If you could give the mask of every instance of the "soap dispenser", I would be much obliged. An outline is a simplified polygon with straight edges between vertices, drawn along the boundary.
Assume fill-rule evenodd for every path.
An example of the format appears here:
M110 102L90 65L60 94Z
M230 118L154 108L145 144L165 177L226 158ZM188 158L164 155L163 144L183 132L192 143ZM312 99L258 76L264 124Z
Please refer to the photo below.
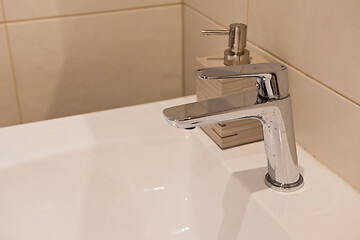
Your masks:
M253 119L248 119L244 120L240 120L201 127L208 136L222 149L223 149L258 141L263 140L262 127L260 121ZM200 68L212 67L225 65L230 66L230 65L249 64L252 59L249 51L246 47L246 39L247 25L240 23L234 23L230 25L228 30L204 30L201 32L205 35L227 35L229 38L228 43L228 47L224 52L223 60L215 60L220 58L210 56L197 59L198 64ZM196 89L197 98L199 101L219 97L256 90L256 78L246 78L233 80L233 79L219 79L208 80L197 78ZM266 62L263 58L256 56L255 63Z
M224 65L228 66L233 65L246 64L250 64L250 59L251 61L249 50L246 49L246 43L247 25L240 23L233 23L229 25L229 30L204 30L201 32L205 35L228 35L229 37L228 44L228 48L224 52Z

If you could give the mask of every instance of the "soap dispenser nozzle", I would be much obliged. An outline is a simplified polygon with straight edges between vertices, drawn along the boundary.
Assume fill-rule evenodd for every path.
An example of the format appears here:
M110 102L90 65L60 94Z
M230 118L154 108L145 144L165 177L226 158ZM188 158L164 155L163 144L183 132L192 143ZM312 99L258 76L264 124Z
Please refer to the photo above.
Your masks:
M228 66L230 65L249 64L251 59L249 51L245 48L246 46L246 39L247 25L240 23L234 23L229 25L229 30L204 30L201 32L205 35L229 35L228 47L230 47L224 51L224 64Z

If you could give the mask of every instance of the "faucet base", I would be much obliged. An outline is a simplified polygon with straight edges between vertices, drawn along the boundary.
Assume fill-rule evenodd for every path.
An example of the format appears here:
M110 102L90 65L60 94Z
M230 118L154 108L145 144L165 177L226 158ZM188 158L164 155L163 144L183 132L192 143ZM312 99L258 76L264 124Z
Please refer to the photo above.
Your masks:
M304 184L304 180L302 175L300 174L299 173L299 178L296 182L288 184L279 183L270 177L270 176L268 172L265 176L265 182L268 187L276 191L285 192L292 192L301 189Z

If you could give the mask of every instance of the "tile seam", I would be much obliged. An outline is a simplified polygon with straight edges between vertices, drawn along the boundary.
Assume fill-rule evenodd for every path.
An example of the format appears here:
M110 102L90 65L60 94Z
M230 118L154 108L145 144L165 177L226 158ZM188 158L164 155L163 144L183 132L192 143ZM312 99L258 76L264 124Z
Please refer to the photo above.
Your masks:
M184 7L185 6L192 10L203 17L211 21L220 27L225 28L223 29L227 29L228 27L223 25L217 21L211 18L205 14L203 13L199 10L186 3L184 3Z
M14 88L16 101L17 105L19 120L20 120L20 124L22 124L24 123L22 113L21 111L20 100L17 83L16 79L15 70L12 54L10 42L10 39L7 26L5 15L5 11L3 2L4 1L0 0L0 2L2 10L3 17L5 22L4 23L4 27L6 38L7 45L9 57L11 71L12 73L13 86Z
M75 17L88 16L104 14L111 13L124 12L129 11L146 9L157 8L173 6L180 6L183 4L180 2L176 2L174 3L162 4L158 4L146 6L134 7L125 8L109 10L98 11L81 13L69 14L60 15L43 17L32 18L24 19L8 20L4 19L5 23L9 23L9 24L13 23L17 23L28 22L45 20L58 19Z
M246 17L245 21L247 22L245 22L248 27L248 22L249 10L249 6L250 2L249 1L251 0L246 0Z
M2 19L0 19L0 24L6 23L5 22L5 12L4 5L2 1L3 0L0 0L0 5L1 9Z

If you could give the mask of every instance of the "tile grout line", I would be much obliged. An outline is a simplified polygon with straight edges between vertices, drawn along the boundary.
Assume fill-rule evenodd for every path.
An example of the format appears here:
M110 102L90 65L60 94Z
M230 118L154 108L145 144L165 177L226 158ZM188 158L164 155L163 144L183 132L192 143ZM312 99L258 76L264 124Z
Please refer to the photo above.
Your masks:
M21 110L19 94L17 84L15 73L15 69L13 61L12 53L10 44L10 40L8 31L7 22L6 24L5 10L4 5L2 0L0 0L1 7L4 20L4 26L7 44L9 57L12 75L13 79L13 83L15 94L17 105L18 112L19 116L20 124L22 124L24 123L22 114Z
M42 20L46 20L64 18L76 17L85 16L100 15L98 14L114 13L127 11L138 10L154 8L166 7L173 6L182 5L182 3L180 2L175 2L177 3L159 4L151 5L147 6L133 7L119 9L107 10L91 12L80 13L70 14L59 15L55 16L41 17L25 19L12 20L8 20L4 19L5 23L13 23L28 22Z
M286 61L276 56L267 50L261 47L255 43L249 40L246 41L251 44L255 47L259 49L277 60L282 62L288 66L292 68L296 71L302 74L315 82L328 89L340 96L354 104L360 107L360 104L346 96L334 89L330 87L318 80L308 74L296 67L292 65Z
M245 21L246 21L245 23L248 27L248 22L249 10L249 6L250 2L249 1L251 0L247 0L246 3L246 17Z
M225 29L229 28L227 26L223 26L222 24L211 18L195 8L185 3L184 2L184 6L185 6L192 10L203 17L211 21L217 25Z
M185 96L186 92L185 86L186 88L185 75L185 7L183 2L181 2L181 45L182 63L182 96Z
M5 24L5 16L4 3L3 5L2 0L0 0L0 5L1 9L2 19L0 19L0 24Z

